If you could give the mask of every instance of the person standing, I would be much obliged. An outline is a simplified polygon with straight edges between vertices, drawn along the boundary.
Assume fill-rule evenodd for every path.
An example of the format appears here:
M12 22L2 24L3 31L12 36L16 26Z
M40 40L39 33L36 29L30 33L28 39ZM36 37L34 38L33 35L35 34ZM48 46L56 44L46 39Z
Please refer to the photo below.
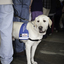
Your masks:
M0 51L0 58L1 56L0 60L1 58L1 63L4 64L10 64L12 62L13 58L12 55L13 57L13 52L12 39L12 32L13 18L13 13L14 13L12 4L13 4L12 0L0 0L0 30L1 38Z
M14 12L16 13L13 13L17 16L20 16L22 18L29 20L29 9L31 1L32 0L13 0L14 6ZM14 41L14 46L15 54L14 55L16 56L23 57L25 52L24 53L25 47L25 46L23 42L22 43L18 42L20 41L16 39L15 43ZM28 23L28 21L21 19L18 18L18 17L14 17L14 21L22 22L27 23Z

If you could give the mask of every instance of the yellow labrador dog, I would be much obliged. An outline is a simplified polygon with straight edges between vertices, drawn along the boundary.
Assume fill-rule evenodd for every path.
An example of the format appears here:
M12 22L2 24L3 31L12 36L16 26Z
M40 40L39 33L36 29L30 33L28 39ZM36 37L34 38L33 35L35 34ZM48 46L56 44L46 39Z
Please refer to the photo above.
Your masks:
M34 64L38 64L35 60L34 62L34 57L37 46L41 41L41 40L43 36L44 35L45 35L49 24L49 28L50 26L51 28L52 22L49 17L45 16L46 15L41 15L37 17L36 17L34 21L30 22L28 22L26 29L27 29L29 33L29 37L28 40L21 40L25 43L26 49L27 63L28 64L32 64L30 63ZM21 22L14 22L13 25L13 36L15 39L19 39L19 34L20 28L23 23Z

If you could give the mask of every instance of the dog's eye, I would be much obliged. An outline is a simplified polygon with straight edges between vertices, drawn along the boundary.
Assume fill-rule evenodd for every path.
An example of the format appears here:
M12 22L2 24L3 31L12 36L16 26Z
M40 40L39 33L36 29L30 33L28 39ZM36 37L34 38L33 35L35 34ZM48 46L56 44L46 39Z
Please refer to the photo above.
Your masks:
M39 21L40 20L36 21L39 22Z
M46 20L43 20L43 22L46 22Z

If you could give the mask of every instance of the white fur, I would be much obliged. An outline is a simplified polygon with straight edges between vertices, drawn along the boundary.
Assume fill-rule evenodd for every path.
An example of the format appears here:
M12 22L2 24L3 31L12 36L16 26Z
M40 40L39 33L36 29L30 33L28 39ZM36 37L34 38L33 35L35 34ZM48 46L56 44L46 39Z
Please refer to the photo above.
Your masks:
M39 31L39 26L40 26L44 27L42 29L42 31L46 31L48 27L48 24L51 28L52 22L49 17L48 17L44 15L39 15L41 16L36 17L34 21L31 22L33 23L29 22L28 21L27 28L28 32L29 30L29 38L34 39L32 40L38 39L42 39L43 35L47 34L45 33L47 32L41 33ZM38 63L34 61L34 57L37 46L41 41L42 40L37 41L25 40L22 41L25 43L26 51L27 60L27 64L31 64L31 62L34 64L38 64ZM23 23L21 22L14 22L13 25L13 36L15 39L19 39L19 32L20 28ZM45 20L47 22L42 21ZM38 23L38 21L39 21L39 22ZM35 26L35 27L34 28L34 26Z

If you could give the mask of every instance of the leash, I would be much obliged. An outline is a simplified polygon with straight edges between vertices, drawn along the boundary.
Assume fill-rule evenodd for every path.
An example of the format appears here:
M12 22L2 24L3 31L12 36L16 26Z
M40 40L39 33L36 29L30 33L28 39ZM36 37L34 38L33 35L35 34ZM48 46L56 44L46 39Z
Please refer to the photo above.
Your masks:
M31 23L34 27L36 26L32 23L33 22L26 19L16 15L14 15L14 17L18 17L20 19L25 20L29 22L31 22Z
M25 20L30 22L32 22L28 20L17 15L14 15L14 17L18 17L20 19Z
M19 16L18 17L18 12L13 6L15 13L16 11L16 15L14 12L14 17L16 17L23 20L30 22L32 22L30 23L35 27L33 23L32 23L33 22L26 19Z

